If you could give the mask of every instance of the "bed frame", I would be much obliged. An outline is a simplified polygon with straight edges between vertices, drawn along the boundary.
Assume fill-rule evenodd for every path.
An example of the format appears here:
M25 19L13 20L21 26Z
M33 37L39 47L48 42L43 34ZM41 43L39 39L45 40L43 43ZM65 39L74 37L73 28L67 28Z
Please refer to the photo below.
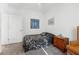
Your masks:
M77 26L77 40L79 40L79 26Z

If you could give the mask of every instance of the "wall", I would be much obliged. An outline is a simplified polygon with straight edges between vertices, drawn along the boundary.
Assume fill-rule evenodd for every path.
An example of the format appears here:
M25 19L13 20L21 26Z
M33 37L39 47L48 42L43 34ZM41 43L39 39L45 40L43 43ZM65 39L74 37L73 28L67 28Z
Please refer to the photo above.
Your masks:
M45 30L52 33L54 33L54 34L59 35L59 34L62 34L63 36L66 36L69 37L70 40L76 40L76 28L79 25L79 4L53 4L53 7L51 7L51 10L49 11L48 12L46 16L46 19L48 23L48 19L50 19L50 18L54 18L55 21L54 20L55 24L54 25L47 25L47 30ZM52 6L52 5L51 5Z
M0 54L2 49L1 48L1 4L0 7Z
M1 42L1 4L0 6L0 44Z
M46 30L44 30L45 28L44 29L45 24L44 26L44 20L42 19L44 19L43 15L40 11L36 10L26 9L28 10L21 10L15 9L11 7L11 9L7 4L3 4L2 13L2 14L1 18L2 16L1 21L2 19L1 26L1 37L2 35L1 40L1 44L9 44L10 42L9 43L10 38L9 40L9 33L8 35L9 31L9 26L8 28L9 24L8 21L9 23L9 17L10 19L12 18L8 15L14 15L17 21L17 18L16 18L17 17L20 16L22 17L24 24L23 22L24 27L23 25L24 29L24 32L23 30L24 34L25 35L34 34L38 34ZM40 29L30 29L30 20L31 18L35 18L40 19ZM15 43L18 42L17 39Z
M50 8L49 9L49 10L44 13L43 13L36 8L36 7L32 9L27 8L22 10L16 9L18 8L15 9L11 7L7 7L9 6L6 4L1 4L3 5L1 13L1 43L4 44L8 44L8 31L9 33L8 24L8 19L9 19L8 15L13 15L22 16L24 23L23 22L24 28L24 35L34 34L38 34L42 32L46 32L46 31L57 35L62 34L64 36L66 36L70 38L70 40L76 40L76 26L78 26L79 24L79 11L78 13L79 9L79 4L51 4ZM35 18L40 19L40 29L30 29L30 18ZM48 19L51 19L49 18L54 18L55 20L55 24L53 25L48 25Z
M24 22L25 26L25 32L27 33L24 33L28 35L29 34L39 34L44 31L45 31L44 19L42 13L36 11L30 10L29 11L27 10L25 14L24 12L25 18L25 24ZM31 24L30 20L31 18L38 19L39 19L40 23L40 28L38 29L31 29L30 27L31 25L30 22Z
M8 42L8 15L6 14L7 4L1 4L1 8L2 6L1 11L1 44L7 44Z

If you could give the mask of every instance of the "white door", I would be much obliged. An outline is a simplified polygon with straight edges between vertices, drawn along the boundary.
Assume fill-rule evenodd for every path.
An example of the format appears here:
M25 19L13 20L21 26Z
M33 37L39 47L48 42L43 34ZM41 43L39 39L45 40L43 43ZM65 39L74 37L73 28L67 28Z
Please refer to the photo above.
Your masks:
M21 16L11 15L9 15L9 36L8 34L9 38L8 42L10 43L13 43L22 42L23 36L23 20Z

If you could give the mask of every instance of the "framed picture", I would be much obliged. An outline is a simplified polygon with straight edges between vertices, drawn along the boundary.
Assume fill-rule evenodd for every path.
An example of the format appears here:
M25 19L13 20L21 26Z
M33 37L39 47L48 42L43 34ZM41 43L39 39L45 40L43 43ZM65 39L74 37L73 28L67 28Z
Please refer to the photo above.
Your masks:
M39 29L39 19L31 19L31 29Z
M54 18L50 18L48 21L48 25L53 25L55 21Z

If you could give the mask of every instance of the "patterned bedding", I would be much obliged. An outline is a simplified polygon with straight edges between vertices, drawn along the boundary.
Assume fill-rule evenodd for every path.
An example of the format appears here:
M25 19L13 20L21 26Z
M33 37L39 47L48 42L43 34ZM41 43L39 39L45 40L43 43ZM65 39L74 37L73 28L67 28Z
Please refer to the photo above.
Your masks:
M46 47L50 45L52 41L50 40L52 40L54 35L49 33L43 32L43 33L35 35L28 35L24 36L23 41L23 47L25 52L31 50L38 49L42 47Z

